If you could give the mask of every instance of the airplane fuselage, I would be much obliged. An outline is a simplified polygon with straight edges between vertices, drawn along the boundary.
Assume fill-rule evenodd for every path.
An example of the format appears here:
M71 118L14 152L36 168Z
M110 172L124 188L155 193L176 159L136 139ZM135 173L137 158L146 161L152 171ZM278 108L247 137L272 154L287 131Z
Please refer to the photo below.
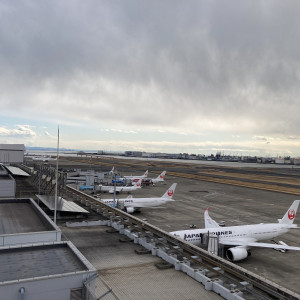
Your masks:
M137 208L150 207L162 205L163 205L171 200L163 198L162 198L123 198L119 199L116 199L115 201L115 205L117 205L117 203L125 205L123 206L125 207L132 207ZM112 199L103 199L102 201L111 206L113 206L114 202L114 200Z
M101 186L100 189L101 193L102 192L114 193L114 188L115 188L117 193L123 192L127 192L134 191L138 189L140 189L140 187L134 186L115 186L117 187L111 186Z
M174 235L184 240L193 244L197 245L201 244L201 240L204 234L208 234L208 232L210 236L219 236L219 243L226 245L226 240L234 241L235 240L251 239L254 241L268 240L281 235L287 232L291 227L285 224L272 223L267 224L262 224L246 225L238 226L220 227L214 228L198 229L178 231L170 232Z

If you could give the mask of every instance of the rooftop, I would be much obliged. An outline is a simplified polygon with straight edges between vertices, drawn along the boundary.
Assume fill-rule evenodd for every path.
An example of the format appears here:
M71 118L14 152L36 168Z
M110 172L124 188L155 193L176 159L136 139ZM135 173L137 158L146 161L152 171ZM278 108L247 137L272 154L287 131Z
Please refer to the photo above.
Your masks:
M0 150L4 150L25 151L25 145L23 144L0 144Z
M0 249L0 282L12 281L13 280L27 279L35 277L54 275L80 271L86 271L89 269L77 256L68 245L67 243L55 243L48 245L30 246L19 248L6 248Z
M62 198L63 197L58 197L57 202L57 211L66 212L70 212L83 213L87 214L90 212L86 210L72 201L68 201ZM47 206L48 208L49 209L53 211L55 210L55 197L53 196L44 195L40 195L36 194L37 198L43 202L43 204Z
M0 200L0 234L12 234L34 232L53 230L54 229L48 222L44 220L42 214L39 214L34 205L29 199L17 199L19 200L11 199Z
M17 167L11 166L6 166L6 167L9 171L10 173L11 171L12 175L23 176L30 176L30 175L21 169Z

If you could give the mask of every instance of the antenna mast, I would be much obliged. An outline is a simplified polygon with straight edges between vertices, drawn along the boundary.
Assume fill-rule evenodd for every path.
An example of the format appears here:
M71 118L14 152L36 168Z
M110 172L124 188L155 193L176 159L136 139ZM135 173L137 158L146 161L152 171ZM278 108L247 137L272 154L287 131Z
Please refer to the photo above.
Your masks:
M54 208L54 223L56 224L57 207L57 202L58 198L57 200L58 194L58 168L59 152L59 125L58 127L58 132L57 147L57 151L56 168L56 180L55 191Z

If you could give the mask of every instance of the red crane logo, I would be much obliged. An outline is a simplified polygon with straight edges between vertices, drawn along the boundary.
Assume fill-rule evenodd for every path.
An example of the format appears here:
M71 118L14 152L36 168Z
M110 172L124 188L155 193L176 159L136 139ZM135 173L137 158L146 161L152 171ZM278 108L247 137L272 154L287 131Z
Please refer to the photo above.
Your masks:
M291 221L292 220L295 218L295 210L294 209L290 209L288 212L288 217Z

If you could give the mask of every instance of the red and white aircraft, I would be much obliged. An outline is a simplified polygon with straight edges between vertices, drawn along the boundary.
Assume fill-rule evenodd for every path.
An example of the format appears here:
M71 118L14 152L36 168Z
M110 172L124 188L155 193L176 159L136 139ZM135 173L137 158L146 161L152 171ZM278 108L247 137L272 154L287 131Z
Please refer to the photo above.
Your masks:
M114 202L114 199L103 199L99 200L113 207L115 204L115 207L124 207L124 208L127 212L128 213L132 213L136 211L138 211L142 208L153 207L151 208L166 204L167 202L174 201L176 201L172 199L177 183L173 183L170 188L166 191L162 197L142 198L134 198L131 196L121 199L116 199Z
M166 171L163 171L162 173L155 178L143 178L142 183L153 184L160 182L163 182L164 180L165 174L166 176ZM137 179L131 179L131 182L136 182L139 180Z
M209 216L208 212L209 208L204 212L205 225L205 229L198 229L175 231L170 233L184 240L196 245L200 245L204 234L208 234L214 236L218 236L220 245L221 243L227 248L226 253L227 258L232 261L238 261L246 258L250 254L249 249L252 247L256 247L271 248L281 250L300 250L300 247L289 246L282 242L278 244L264 243L257 242L263 240L270 240L285 233L294 228L298 228L296 224L293 224L299 204L300 200L295 200L283 217L284 218L278 220L278 223L274 223L237 226L222 227Z
M150 179L153 184L160 182L163 182L164 180L165 174L166 176L166 171L163 171L162 173L155 178Z
M136 181L140 179L141 178L146 178L148 175L148 169L143 175L137 176L131 176L133 175L129 176L124 176L122 177L126 180L130 180L132 181L136 180Z
M98 186L100 191L103 192L107 192L113 194L114 192L114 188L116 191L116 193L127 192L129 193L130 192L137 190L141 188L142 179L141 177L138 181L131 186L110 186L100 185Z

